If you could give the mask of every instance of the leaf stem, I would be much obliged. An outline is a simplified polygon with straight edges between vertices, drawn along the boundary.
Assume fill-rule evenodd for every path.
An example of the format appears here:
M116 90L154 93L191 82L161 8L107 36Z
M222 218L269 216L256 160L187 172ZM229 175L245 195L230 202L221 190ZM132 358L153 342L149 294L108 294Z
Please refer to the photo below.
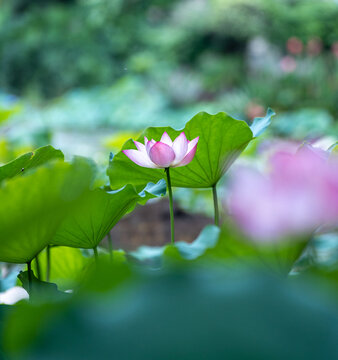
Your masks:
M113 248L112 239L110 231L109 231L107 235L108 241L108 245L110 256L110 260L113 261Z
M41 273L39 259L37 254L35 258L36 268L37 276L38 280L41 280Z
M28 278L28 291L29 295L31 295L32 285L31 267L31 261L29 261L27 262Z
M216 226L219 226L219 214L218 201L216 185L215 183L212 187L213 196L214 208L214 222Z
M97 246L96 246L93 248L95 260L96 264L98 264L98 255Z
M46 281L49 282L50 276L51 262L50 245L47 245L46 254L47 259L46 260L47 265L46 268Z
M167 185L169 197L170 216L171 232L171 244L173 245L175 241L174 236L174 221L173 202L172 189L170 175L170 170L169 168L165 168L165 170L167 177Z

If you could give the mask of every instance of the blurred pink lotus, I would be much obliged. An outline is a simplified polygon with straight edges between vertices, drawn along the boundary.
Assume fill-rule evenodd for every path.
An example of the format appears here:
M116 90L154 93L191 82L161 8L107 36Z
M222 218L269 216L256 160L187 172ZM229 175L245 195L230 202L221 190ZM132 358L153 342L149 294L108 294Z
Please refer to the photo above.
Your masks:
M197 148L199 137L192 140L188 141L184 132L182 132L173 142L167 132L164 132L160 141L151 140L149 141L145 136L144 140L145 140L144 144L137 141L134 141L137 150L131 149L122 151L128 158L138 165L143 167L152 168L159 168L180 167L189 164L194 158Z
M232 182L230 194L230 211L237 223L248 236L261 241L267 241L289 236L310 233L320 226L325 224L334 225L338 219L338 164L336 160L328 160L328 153L322 150L314 148L309 145L303 145L295 155L288 152L279 152L273 155L270 161L270 173L266 176L250 168L242 168L236 172Z
M291 56L287 56L289 55L285 56L280 60L280 67L283 72L288 73L294 72L297 66L296 60Z
M290 37L287 41L287 49L289 52L290 53L296 55L302 53L303 49L303 44L301 40L299 38L295 37Z
M252 101L247 105L246 112L246 113L249 119L252 120L257 117L264 117L265 113L265 108L261 105L253 101Z

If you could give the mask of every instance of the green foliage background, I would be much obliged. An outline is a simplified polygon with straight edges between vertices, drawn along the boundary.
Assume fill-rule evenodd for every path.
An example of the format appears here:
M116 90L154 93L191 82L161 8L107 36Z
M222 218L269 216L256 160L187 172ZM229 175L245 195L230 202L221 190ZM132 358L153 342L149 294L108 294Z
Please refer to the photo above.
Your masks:
M299 0L294 1L264 0L215 0L203 1L150 0L146 1L122 0L111 1L107 0L39 1L15 0L1 4L0 29L1 72L0 77L0 87L8 92L20 95L27 94L34 97L51 98L62 95L74 88L89 88L95 86L110 86L125 77L139 78L145 88L155 87L171 107L179 107L202 101L216 101L224 91L241 89L249 99L254 99L266 106L287 109L310 105L327 108L333 114L337 115L337 62L329 55L331 46L338 38L337 26L338 8L334 1ZM309 58L301 72L282 77L267 70L252 73L248 67L246 56L248 42L256 37L262 37L272 44L277 52L285 53L286 41L294 35L306 44L311 39L320 37L323 48L321 56Z

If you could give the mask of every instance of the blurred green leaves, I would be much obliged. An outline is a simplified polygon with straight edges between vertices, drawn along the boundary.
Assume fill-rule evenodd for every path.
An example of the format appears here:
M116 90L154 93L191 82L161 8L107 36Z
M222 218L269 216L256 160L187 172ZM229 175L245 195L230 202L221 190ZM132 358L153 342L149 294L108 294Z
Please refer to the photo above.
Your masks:
M201 232L197 238L191 243L187 243L183 241L176 241L174 245L168 245L160 247L146 246L140 246L137 250L130 253L130 255L139 261L154 267L160 267L164 264L166 260L170 262L170 260L195 260L204 255L208 249L214 248L217 244L221 230L217 226L211 225L207 225Z
M201 232L197 239L190 243L180 241L176 242L174 246L169 245L160 247L146 246L140 246L137 250L130 253L131 256L144 264L154 268L160 268L177 261L182 264L187 264L192 261L203 264L214 263L221 264L227 268L235 270L242 267L253 266L284 276L288 275L292 269L295 263L303 253L311 237L284 239L277 242L262 242L250 240L236 230L236 228L228 224L227 226L223 225L221 229L217 226L211 225L206 226Z
M310 235L299 238L282 239L278 241L272 241L268 242L260 241L254 241L247 238L242 234L238 232L234 226L228 224L223 226L216 246L206 252L205 257L210 257L222 262L225 266L238 267L251 265L258 266L267 270L286 276L290 273L294 264L300 257L307 245L311 237Z
M121 277L120 284L116 287L116 280L110 274L115 273L117 279L122 273L116 267L106 268L105 291L94 294L84 292L68 301L39 307L26 304L19 305L5 321L4 343L7 353L19 360L68 359L116 358L120 360L139 359L195 359L203 357L210 360L223 358L247 360L324 359L335 359L338 354L338 346L336 340L338 317L337 307L326 293L318 294L318 287L301 281L291 284L285 280L251 268L231 272L208 263L205 267L175 268L155 273L132 273L132 278Z
M220 113L213 115L204 112L200 112L189 121L183 130L190 141L199 135L199 141L196 154L192 162L188 165L183 167L171 169L172 186L177 187L200 188L211 187L215 185L252 139L253 135L249 127L244 121L236 120L225 113ZM111 187L114 189L121 187L126 183L131 183L137 186L143 186L150 180L155 182L165 177L163 169L149 169L138 166L131 161L120 151L110 163L107 173L109 175ZM155 128L147 128L138 140L144 143L144 135L149 139L160 140L161 135L166 130L173 140L182 132L169 127L163 128ZM130 139L123 147L123 149L136 148Z
M338 132L334 127L334 118L325 110L310 108L287 112L279 115L273 122L271 129L273 132L281 136L290 137L303 140L306 137L315 137L325 135L337 134Z
M6 179L11 178L19 174L42 165L52 160L64 160L64 155L60 150L54 149L52 146L48 145L43 147L39 148L33 152L29 152L6 164L0 167L0 182Z
M4 183L0 190L1 205L0 210L0 261L19 263L24 263L32 260L51 240L65 216L73 211L76 202L89 186L93 177L93 171L91 163L82 158L77 158L71 164L59 161L51 162L37 168L25 176L16 177Z
M274 111L273 110L269 108L265 117L259 117L254 119L253 122L250 127L253 133L253 136L256 137L260 135L270 126L271 122L271 117L275 115L276 115Z
M1 103L0 105L0 124L3 122L7 121L10 117L19 112L20 112L21 108L21 106L20 104L16 104L9 106L3 107Z
M83 275L86 268L93 260L89 257L84 255L80 249L63 246L52 246L50 248L49 281L56 284L63 291L71 289L75 286ZM47 255L46 251L44 251L38 255L39 269L41 275L40 280L46 280L47 266ZM36 275L38 272L35 258L32 262L32 269Z
M63 153L50 146L46 146L26 154L0 168L0 179L4 180L0 192L2 203L0 210L0 225L2 229L0 236L0 261L19 263L29 262L49 244L86 248L95 248L122 216L131 211L138 204L144 204L150 199L165 194L166 186L164 179L155 184L149 182L139 194L132 185L128 185L118 191L107 191L103 189L90 190L94 176L95 169L91 161L81 157L75 158L72 163L63 162ZM66 254L79 260L79 253L65 250ZM58 249L51 252L58 254ZM81 262L84 260L81 254Z

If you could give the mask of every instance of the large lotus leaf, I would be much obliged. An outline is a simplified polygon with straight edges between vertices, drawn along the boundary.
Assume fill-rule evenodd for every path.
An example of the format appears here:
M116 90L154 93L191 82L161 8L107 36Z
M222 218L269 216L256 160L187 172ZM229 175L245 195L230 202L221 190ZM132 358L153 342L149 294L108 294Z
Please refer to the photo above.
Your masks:
M6 179L11 178L30 169L40 166L52 160L59 159L63 160L64 156L60 150L54 149L52 146L49 145L39 148L33 152L29 152L6 164L0 167L0 182Z
M145 130L138 140L144 143L144 136L158 141L165 130L174 140L183 130L190 141L199 135L199 141L195 157L189 165L171 169L172 185L176 187L201 188L211 187L215 185L252 139L253 134L249 127L244 121L236 120L223 112L213 115L202 112L192 118L181 131L175 130L169 127L151 127ZM109 176L111 186L114 190L128 183L138 186L143 186L150 181L156 182L165 177L165 173L163 169L150 169L141 167L135 164L125 155L121 151L111 160L107 172ZM124 144L123 149L135 149L134 143L130 140Z
M24 263L33 259L50 241L63 219L73 208L85 189L88 188L93 175L91 166L83 159L78 159L72 163L54 162L36 169L28 175L8 180L0 190L0 197L1 201L0 212L0 261L16 263Z
M87 193L79 207L69 216L65 219L52 240L52 244L66 246L82 248L95 248L107 234L122 217L133 209L138 202L144 203L148 199L156 197L157 196L145 191L139 194L132 185L128 185L117 191L107 191L103 189L96 189Z

